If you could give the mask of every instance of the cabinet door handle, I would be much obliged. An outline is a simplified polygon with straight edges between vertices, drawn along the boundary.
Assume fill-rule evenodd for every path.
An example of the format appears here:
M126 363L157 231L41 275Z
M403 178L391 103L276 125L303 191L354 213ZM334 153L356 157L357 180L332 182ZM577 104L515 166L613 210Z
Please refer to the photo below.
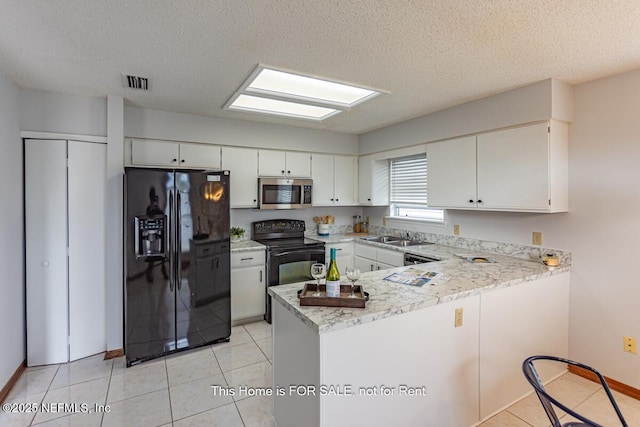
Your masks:
M370 266L370 271L374 271L374 266L372 263Z
M263 281L263 272L261 269L260 271L259 280L261 284Z
M336 197L335 201L339 201L338 197L337 199Z
M331 197L330 201L334 201L333 197L332 199Z
M366 199L369 201L371 201L371 198Z
M241 258L241 261L246 261L253 260L253 257L248 257L250 258Z
M284 176L285 171L283 170L281 172Z
M470 203L474 203L474 200L470 199L469 202Z
M291 172L292 171L287 171L287 175L288 173L290 176Z
M181 159L181 163L185 163L185 159Z
M173 162L177 162L177 158L173 158L172 161Z
M478 204L482 203L482 200L478 199L477 203L480 203Z

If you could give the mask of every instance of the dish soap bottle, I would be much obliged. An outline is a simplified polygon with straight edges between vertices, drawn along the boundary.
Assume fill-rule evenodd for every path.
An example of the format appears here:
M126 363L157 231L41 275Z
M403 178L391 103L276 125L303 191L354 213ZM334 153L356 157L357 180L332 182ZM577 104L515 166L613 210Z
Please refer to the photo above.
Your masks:
M326 277L326 293L327 297L340 297L340 276L336 261L336 248L330 248L330 262Z

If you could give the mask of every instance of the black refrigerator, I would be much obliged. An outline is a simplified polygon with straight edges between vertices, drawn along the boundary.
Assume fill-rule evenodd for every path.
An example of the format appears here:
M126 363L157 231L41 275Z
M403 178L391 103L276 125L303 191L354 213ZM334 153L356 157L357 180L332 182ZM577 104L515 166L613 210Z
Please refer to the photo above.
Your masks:
M125 251L124 328L126 361L128 366L174 352L228 340L231 333L230 300L229 171L170 170L143 168L125 168L124 191Z

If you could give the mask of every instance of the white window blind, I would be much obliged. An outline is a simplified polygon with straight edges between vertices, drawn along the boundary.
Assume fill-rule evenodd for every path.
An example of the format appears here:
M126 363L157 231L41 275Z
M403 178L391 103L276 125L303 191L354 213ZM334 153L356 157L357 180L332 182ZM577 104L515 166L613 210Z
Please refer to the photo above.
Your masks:
M396 204L406 204L427 206L427 161L426 154L420 154L418 155L390 160L390 202Z

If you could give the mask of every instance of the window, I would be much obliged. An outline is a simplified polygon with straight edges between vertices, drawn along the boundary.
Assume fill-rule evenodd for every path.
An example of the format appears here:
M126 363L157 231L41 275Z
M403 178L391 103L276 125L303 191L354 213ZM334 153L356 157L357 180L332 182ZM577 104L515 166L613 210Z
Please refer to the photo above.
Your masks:
M429 209L427 203L427 160L425 152L417 155L394 159L390 160L390 216L398 218L416 219L437 222L444 222L444 211L439 209Z

